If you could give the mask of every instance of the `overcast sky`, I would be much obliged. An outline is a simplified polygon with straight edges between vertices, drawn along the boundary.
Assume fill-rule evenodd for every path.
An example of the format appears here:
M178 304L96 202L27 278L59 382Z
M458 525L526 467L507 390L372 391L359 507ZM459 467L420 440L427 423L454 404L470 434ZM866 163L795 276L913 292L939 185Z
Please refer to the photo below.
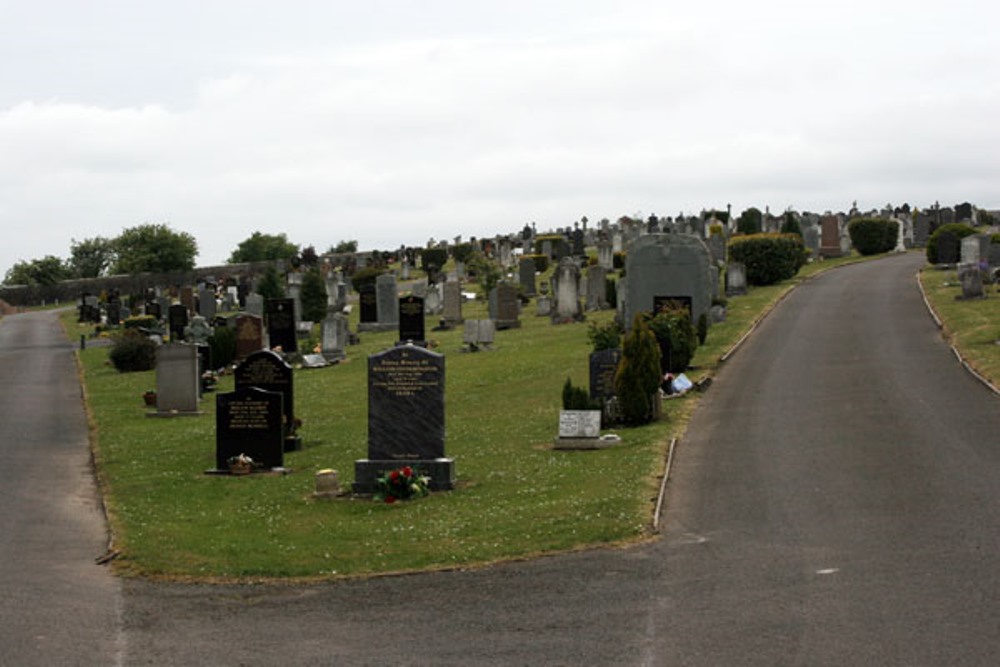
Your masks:
M983 0L824 2L511 0L217 1L0 0L0 277L18 260L69 256L72 239L117 236L124 228L159 222L197 238L200 266L221 263L255 230L323 251L340 240L356 239L364 250L424 244L430 239L492 235L536 222L540 230L632 214L671 216L731 204L735 214L750 206L820 212L900 204L1000 206L1000 6Z

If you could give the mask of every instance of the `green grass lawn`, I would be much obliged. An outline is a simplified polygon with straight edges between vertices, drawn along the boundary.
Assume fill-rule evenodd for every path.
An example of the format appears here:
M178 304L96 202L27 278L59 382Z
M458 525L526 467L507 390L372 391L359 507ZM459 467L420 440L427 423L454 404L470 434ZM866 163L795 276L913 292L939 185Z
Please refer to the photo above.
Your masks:
M644 427L618 430L622 445L597 451L554 451L550 444L557 433L562 385L568 376L575 385L587 386L589 345L586 324L550 325L548 318L534 318L533 303L524 310L521 329L497 332L493 351L460 353L462 331L428 332L446 359L446 454L456 460L458 488L414 501L387 505L364 498L312 499L317 470L336 468L345 487L353 478L353 461L367 456L367 356L393 344L395 333L362 334L362 344L347 349L348 360L336 366L295 372L296 414L303 419L304 450L285 454L289 475L209 476L203 472L214 466L215 437L214 396L207 394L202 416L146 419L142 393L155 387L154 372L120 374L107 363L107 348L90 348L79 352L92 423L95 457L119 556L115 563L118 573L200 580L321 579L427 569L465 567L599 545L632 542L648 538L658 485L670 439L681 434L698 395L664 402L666 419ZM817 271L855 260L843 259L809 265L793 280L730 299L727 322L714 326L694 360L693 379L712 372L722 354L789 289ZM486 318L485 306L479 301L464 306L465 318ZM72 341L84 332L70 311L63 318ZM613 311L588 315L589 321L607 321ZM232 377L221 378L218 391L232 390Z
M955 270L940 270L927 266L920 273L920 279L926 296L943 324L944 334L974 368L996 386L1000 384L1000 345L995 344L1000 338L1000 292L994 284L985 286L987 299L962 300L955 298L961 295L961 287Z

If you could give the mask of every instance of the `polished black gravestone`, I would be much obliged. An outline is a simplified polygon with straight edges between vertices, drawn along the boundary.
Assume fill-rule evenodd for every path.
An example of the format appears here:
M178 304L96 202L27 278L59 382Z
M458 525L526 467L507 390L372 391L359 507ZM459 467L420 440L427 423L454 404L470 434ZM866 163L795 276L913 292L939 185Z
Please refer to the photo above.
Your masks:
M284 434L283 396L279 393L252 387L243 387L229 393L218 394L216 398L216 470L209 472L224 472L228 470L230 459L242 453L264 468L283 468Z
M359 287L360 323L366 324L378 322L376 289L374 283L368 283Z
M376 478L389 471L408 465L431 478L430 487L435 490L454 489L454 460L445 457L445 414L444 409L445 371L444 356L409 343L370 356L368 362L368 391L369 407L368 430L368 458L355 461L355 493L371 493L375 490Z
M266 316L270 347L274 348L279 347L285 354L293 354L298 351L297 342L295 316L295 303L293 299L281 298L283 299L268 299L266 303Z
M182 304L174 304L169 307L168 312L168 316L169 334L171 342L180 342L184 340L184 330L188 325L188 309Z
M616 395L614 379L622 354L621 349L616 348L596 351L590 355L589 364L589 382L590 398L597 400L607 400L612 398Z
M415 344L421 345L425 343L425 332L424 299L420 297L411 295L399 298L399 339L403 344L410 340Z
M268 391L278 392L283 398L283 411L285 422L285 451L294 451L301 448L301 438L296 434L297 429L294 405L294 392L293 369L280 355L270 350L259 350L247 356L234 370L234 384L237 389L254 387Z

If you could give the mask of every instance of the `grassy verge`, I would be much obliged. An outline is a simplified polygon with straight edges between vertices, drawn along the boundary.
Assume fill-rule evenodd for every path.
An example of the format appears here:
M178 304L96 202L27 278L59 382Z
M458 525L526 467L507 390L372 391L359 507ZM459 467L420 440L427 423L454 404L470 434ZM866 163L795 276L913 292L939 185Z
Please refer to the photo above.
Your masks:
M459 488L410 503L387 505L350 497L318 502L312 498L315 471L334 467L345 482L353 479L353 461L367 454L367 355L391 346L395 334L362 334L362 344L348 349L349 360L331 368L296 371L296 413L303 418L304 450L286 455L287 476L214 477L202 474L214 464L214 398L207 395L201 417L146 419L141 394L155 385L154 373L119 374L107 364L107 348L90 348L79 352L94 429L95 455L120 558L114 563L119 573L185 579L320 579L426 569L465 567L590 546L646 539L665 452L671 437L681 434L698 395L665 402L666 420L640 428L618 430L624 443L611 449L581 452L552 451L550 444L557 431L561 387L567 376L577 385L587 385L589 344L585 324L553 326L526 307L522 329L498 332L494 351L461 354L461 331L430 333L446 360L446 452L456 459ZM724 352L788 290L815 272L852 259L807 266L796 279L730 300L728 321L713 328L695 360L700 372L711 372ZM486 317L485 306L478 302L465 307L466 318ZM63 317L71 339L83 332L70 312ZM611 311L589 316L592 322L612 318ZM223 377L218 391L231 390L232 378Z
M1000 292L996 286L986 286L987 299L962 300L955 298L961 295L961 287L954 270L943 271L928 266L921 271L919 277L926 297L942 322L945 335L968 363L995 386L1000 386L1000 345L995 344L1000 338L1000 308L997 303Z

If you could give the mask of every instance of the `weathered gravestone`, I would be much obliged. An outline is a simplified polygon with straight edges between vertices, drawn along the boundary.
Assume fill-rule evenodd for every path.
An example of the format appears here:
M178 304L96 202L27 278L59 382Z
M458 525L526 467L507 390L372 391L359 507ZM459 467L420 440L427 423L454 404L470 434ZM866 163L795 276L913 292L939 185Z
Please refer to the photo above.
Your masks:
M702 314L706 314L711 306L713 291L712 269L709 251L702 240L694 236L679 234L655 234L641 237L631 244L626 260L626 275L625 323L629 328L637 312L655 312L656 304L668 301L678 301L690 304L692 322L696 323Z
M203 317L210 320L216 316L217 307L215 291L211 289L203 289L198 291L198 313Z
M583 314L580 302L580 270L576 261L570 257L566 257L560 260L555 273L552 278L552 290L554 297L554 302L551 313L552 323L558 323L583 320Z
M400 342L412 342L419 345L425 344L425 330L424 299L417 296L411 295L400 298L398 304L399 338Z
M286 354L295 354L298 350L295 316L295 301L290 298L281 298L279 299L267 299L266 303L269 344L272 349L280 347L281 351Z
M943 231L936 236L937 264L955 264L959 262L960 256L960 240L956 235L949 231Z
M157 349L156 382L156 412L147 414L154 416L193 415L199 414L198 403L200 392L200 379L198 355L196 346L176 343L160 345Z
M842 253L839 220L836 216L824 216L821 220L821 227L820 256L827 258L841 257Z
M412 345L403 345L370 356L368 362L368 458L355 461L355 493L373 493L376 489L376 478L392 470L408 465L430 477L430 487L435 490L452 489L455 481L454 460L445 457L445 361L443 355Z
M586 289L586 310L602 310L608 308L607 295L607 271L602 267L598 265L588 266L587 272Z
M245 311L248 313L262 318L264 315L264 305L265 299L261 294L254 292L246 295L245 300Z
M600 241L597 246L598 252L598 265L608 271L612 271L614 267L613 256L613 250L612 243L608 241Z
M488 347L493 344L495 337L495 328L493 320L487 319L485 320L465 320L464 324L463 337L464 350L469 351L476 351L483 347Z
M267 391L254 387L242 387L230 393L218 394L216 398L216 468L215 472L227 471L230 459L243 453L264 468L283 468L284 433L283 396L278 392Z
M431 315L437 315L441 314L443 297L442 296L443 289L441 283L429 285L425 298L424 307L425 313Z
M392 274L381 274L376 279L376 289L378 320L379 325L382 330L391 330L398 327L398 299L396 277Z
M446 327L452 327L463 321L462 310L462 301L463 297L460 283L456 281L449 281L443 284L443 316Z
M747 291L746 269L744 264L740 262L730 262L726 268L726 296L745 295Z
M168 312L168 318L169 334L171 342L180 342L184 340L184 331L188 324L188 308L182 304L174 304L169 307Z
M339 361L346 358L345 349L348 342L348 320L346 316L339 312L328 313L321 325L321 348L323 357L329 362Z
M960 264L958 268L958 276L962 289L961 299L967 299L980 298L984 296L982 276L978 263L974 264Z
M265 348L263 320L260 316L247 313L241 313L236 318L236 350L235 359L239 361L244 359L251 354Z
M293 369L280 355L270 350L260 350L251 354L236 367L234 373L234 384L237 389L253 387L280 393L283 399L283 406L285 442L285 451L293 451L301 448L301 438L296 434L297 428L294 401Z
M520 260L519 267L519 281L526 296L534 296L536 293L535 279L536 275L536 266L534 260L529 257L525 257Z
M502 281L489 294L489 315L494 321L497 330L518 328L522 325L519 319L520 305L516 286Z

